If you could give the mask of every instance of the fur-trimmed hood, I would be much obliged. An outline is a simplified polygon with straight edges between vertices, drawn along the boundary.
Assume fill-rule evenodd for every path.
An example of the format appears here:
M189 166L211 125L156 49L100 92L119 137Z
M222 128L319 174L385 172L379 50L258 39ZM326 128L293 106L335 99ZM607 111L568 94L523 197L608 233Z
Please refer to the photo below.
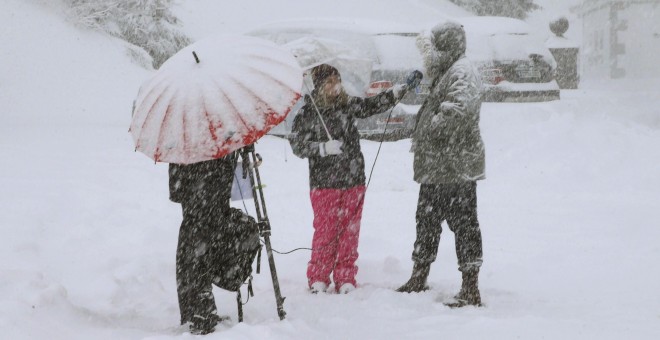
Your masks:
M427 72L427 76L434 79L446 72L452 64L465 55L466 47L466 41L465 32L462 25L452 21L448 21L435 26L429 31L425 31L418 35L416 43L419 50L423 58L424 66Z

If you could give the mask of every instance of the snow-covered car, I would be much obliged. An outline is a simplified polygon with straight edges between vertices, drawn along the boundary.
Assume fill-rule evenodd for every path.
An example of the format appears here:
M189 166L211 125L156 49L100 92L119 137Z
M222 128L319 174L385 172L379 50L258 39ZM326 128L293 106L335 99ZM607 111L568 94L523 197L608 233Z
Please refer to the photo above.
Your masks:
M467 38L467 55L477 66L484 81L484 100L496 102L509 101L517 102L559 100L559 87L554 78L556 63L551 53L545 46L542 39L531 34L531 28L522 20L500 17L473 17L451 18L438 18L438 23L447 20L457 21L464 25ZM345 18L317 18L292 20L269 23L247 32L247 35L262 37L280 44L285 44L303 37L314 36L338 40L371 59L373 63L370 83L363 96L371 96L398 83L403 83L407 75L414 70L420 70L425 74L422 57L417 47L416 40L419 34L431 27L424 23L408 25L370 20L356 20ZM379 137L387 125L388 137L395 139L408 137L414 126L414 117L428 93L430 80L425 77L420 86L405 96L391 112L385 112L366 119L358 120L358 128L364 137L374 136ZM286 121L274 130L270 134L285 134L290 131L294 114L290 114Z
M247 32L247 35L261 37L283 45L304 37L320 37L340 41L372 61L372 69L369 83L359 95L372 96L398 83L403 83L408 75L414 70L423 70L422 60L415 44L415 38L418 34L417 30L408 25L370 20L355 20L347 18L317 18L315 19L303 19L269 23ZM385 119L390 115L387 125L387 130L391 136L407 136L414 126L414 120L409 117L415 114L428 93L428 80L424 79L419 87L405 95L397 106L391 112L385 112L369 118L358 120L358 128L363 136L381 135L386 123ZM283 134L290 129L294 115L290 114L286 121L271 133Z
M467 47L466 54L476 65L480 71L484 82L484 101L493 102L517 102L558 100L560 96L560 90L555 78L556 62L541 38L533 35L528 24L518 19L499 17L465 17L454 19L463 25L466 31Z

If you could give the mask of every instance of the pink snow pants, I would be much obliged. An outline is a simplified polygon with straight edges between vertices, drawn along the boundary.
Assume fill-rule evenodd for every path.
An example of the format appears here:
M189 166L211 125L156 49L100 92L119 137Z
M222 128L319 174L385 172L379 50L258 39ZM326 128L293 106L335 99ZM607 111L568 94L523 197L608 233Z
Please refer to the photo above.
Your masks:
M330 286L330 276L332 272L336 290L347 282L356 286L355 277L359 268L354 264L358 258L358 243L361 217L366 186L358 186L346 189L313 189L310 193L311 202L314 212L314 220L313 225L315 230L312 243L312 252L307 271L308 282L310 286L315 282L323 282Z

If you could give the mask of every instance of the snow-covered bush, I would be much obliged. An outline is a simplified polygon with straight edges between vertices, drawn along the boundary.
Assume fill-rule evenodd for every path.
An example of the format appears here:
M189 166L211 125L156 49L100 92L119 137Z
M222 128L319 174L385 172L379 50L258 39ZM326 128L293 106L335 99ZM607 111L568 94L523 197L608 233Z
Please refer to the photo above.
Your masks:
M525 19L530 12L542 8L531 0L449 0L452 2L480 16L503 16L521 19Z
M65 4L70 17L77 23L89 28L101 30L126 41L143 49L151 56L153 68L157 68L172 55L182 48L188 45L191 41L178 27L178 20L169 9L175 0L62 0ZM131 55L138 56L133 50ZM143 60L137 62L143 65Z

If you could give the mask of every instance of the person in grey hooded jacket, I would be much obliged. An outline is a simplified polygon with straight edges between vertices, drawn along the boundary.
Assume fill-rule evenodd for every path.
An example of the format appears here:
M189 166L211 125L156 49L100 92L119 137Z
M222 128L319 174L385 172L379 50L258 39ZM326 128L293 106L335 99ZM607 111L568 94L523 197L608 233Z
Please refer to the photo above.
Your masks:
M430 39L417 41L424 54L428 77L432 79L430 93L418 112L416 125L412 140L414 156L414 180L420 184L420 188L416 216L416 239L412 256L414 263L413 272L409 281L399 288L398 292L418 292L428 289L427 282L431 263L435 261L442 230L441 223L446 220L449 227L455 234L455 244L459 267L463 279L462 288L449 305L453 307L481 304L478 282L478 275L482 260L482 240L477 214L476 181L485 178L485 152L479 129L482 84L479 74L465 55L466 39L463 27L455 22L447 22L435 26L431 31Z

